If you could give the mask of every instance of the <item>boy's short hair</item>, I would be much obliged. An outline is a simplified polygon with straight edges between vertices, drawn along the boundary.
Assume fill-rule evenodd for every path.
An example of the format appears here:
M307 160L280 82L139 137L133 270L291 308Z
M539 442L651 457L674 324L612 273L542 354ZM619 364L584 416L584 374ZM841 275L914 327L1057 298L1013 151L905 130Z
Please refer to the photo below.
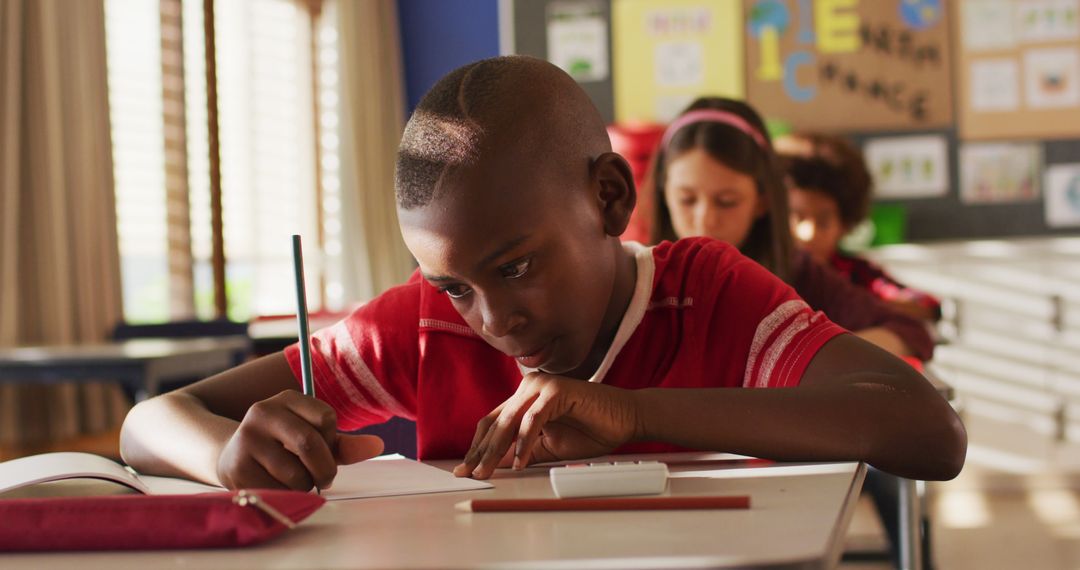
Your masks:
M800 177L820 180L814 183L794 181L797 186L827 194L837 201L842 221L848 228L853 227L863 221L869 214L873 193L873 178L867 166L861 151L847 139L839 136L812 132L796 134L794 138L805 142L809 147L809 153L784 153L782 159L808 158L820 161L833 169L830 173L823 166L815 164L802 164ZM784 165L790 170L790 161Z
M550 151L575 153L580 150L592 156L611 148L602 119L587 96L568 74L546 61L526 56L503 56L478 61L459 68L440 79L420 101L405 127L397 156L395 179L395 194L398 207L408 210L425 206L438 196L441 180L450 170L475 164L489 145L500 144L495 139L512 132L512 140L521 140L523 135L535 135L547 128L557 133L558 137L535 139L552 145L539 144L530 150L538 155Z
M851 178L848 173L828 160L820 156L804 157L798 155L783 158L785 169L790 181L795 188L821 193L831 198L836 202L841 223L846 227L854 227L868 216L871 199L871 194L868 187L852 183Z

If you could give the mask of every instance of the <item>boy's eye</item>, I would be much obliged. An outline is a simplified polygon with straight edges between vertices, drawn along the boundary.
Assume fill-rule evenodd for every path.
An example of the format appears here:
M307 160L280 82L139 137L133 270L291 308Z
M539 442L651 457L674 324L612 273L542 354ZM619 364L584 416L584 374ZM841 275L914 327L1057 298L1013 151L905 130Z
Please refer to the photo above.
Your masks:
M450 285L439 288L439 291L446 294L451 298L458 299L465 297L472 290L466 286L458 284L459 285Z
M680 205L689 207L695 204L697 198L688 196L689 197L684 197L679 200Z
M508 264L499 267L500 272L504 278L511 279L519 278L527 273L531 264L531 257Z

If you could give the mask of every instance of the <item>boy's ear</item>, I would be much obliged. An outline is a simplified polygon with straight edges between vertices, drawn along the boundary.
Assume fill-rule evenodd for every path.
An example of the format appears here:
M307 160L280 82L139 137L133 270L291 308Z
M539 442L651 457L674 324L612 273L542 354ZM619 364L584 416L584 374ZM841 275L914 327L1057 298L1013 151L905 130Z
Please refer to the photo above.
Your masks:
M636 190L630 166L622 156L613 152L605 152L596 158L592 163L593 177L598 186L597 196L606 234L617 237L625 231L636 204Z

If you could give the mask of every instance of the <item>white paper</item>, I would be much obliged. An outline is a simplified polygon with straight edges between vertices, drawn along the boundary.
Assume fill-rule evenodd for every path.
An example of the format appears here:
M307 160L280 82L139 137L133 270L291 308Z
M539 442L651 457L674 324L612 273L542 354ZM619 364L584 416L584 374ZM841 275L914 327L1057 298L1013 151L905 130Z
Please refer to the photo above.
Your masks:
M1045 195L1044 206L1047 225L1054 228L1069 227L1080 227L1080 163L1053 165L1046 169L1045 180Z
M1026 0L1016 4L1015 26L1017 39L1024 42L1052 42L1080 38L1080 0Z
M961 201L972 204L987 203L1003 203L1036 200L1040 195L1041 147L1036 143L967 143L960 147Z
M962 23L964 47L969 51L977 51L1001 49L1009 49L1015 46L1015 15L1012 0L967 0L962 3Z
M1047 48L1027 50L1024 55L1026 104L1033 109L1060 108L1080 106L1080 48Z
M938 135L922 136L884 137L870 140L864 145L864 153L868 167L874 179L875 196L879 198L896 198L900 199L944 196L948 189L948 171L947 144L944 136Z
M347 466L341 466L331 488L323 492L322 496L329 500L335 500L476 490L492 488L493 484L473 479L456 477L451 473L444 470L396 455L389 455Z
M78 478L92 478L103 479L123 484L147 494L189 494L225 491L221 488L182 479L141 475L137 476L116 462L101 456L75 452L56 452L26 457L0 463L0 493L16 488L51 481ZM475 490L494 487L489 483L466 478L456 478L452 473L397 455L389 455L347 466L340 466L332 487L321 494L328 500L334 500Z
M970 105L972 110L978 112L1003 112L1019 110L1020 105L1019 74L1019 67L1016 61L1012 59L982 59L971 62L970 67Z
M77 478L89 478L102 479L122 484L144 493L150 492L146 485L135 475L116 462L104 457L88 453L74 452L54 452L19 458L0 463L0 493L17 488L45 482Z
M578 81L602 81L609 77L608 35L606 22L600 7L593 2L558 2L549 5L547 20L547 56L549 61L561 68Z
M668 41L657 43L655 47L655 79L658 86L666 88L683 87L690 87L702 84L705 78L703 45L697 41Z

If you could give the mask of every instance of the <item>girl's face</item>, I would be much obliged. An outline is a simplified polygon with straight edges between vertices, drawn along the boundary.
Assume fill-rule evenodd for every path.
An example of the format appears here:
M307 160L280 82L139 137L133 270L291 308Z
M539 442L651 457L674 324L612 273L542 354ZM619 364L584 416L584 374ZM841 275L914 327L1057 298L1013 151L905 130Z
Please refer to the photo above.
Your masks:
M664 196L671 218L673 228L678 237L707 236L740 247L747 238L755 220L767 212L767 204L759 194L753 177L730 168L713 158L703 148L695 148L679 155L668 163L664 188Z
M793 187L789 193L791 223L797 244L809 252L813 258L824 263L830 259L845 231L841 221L837 203L834 199L824 193Z

